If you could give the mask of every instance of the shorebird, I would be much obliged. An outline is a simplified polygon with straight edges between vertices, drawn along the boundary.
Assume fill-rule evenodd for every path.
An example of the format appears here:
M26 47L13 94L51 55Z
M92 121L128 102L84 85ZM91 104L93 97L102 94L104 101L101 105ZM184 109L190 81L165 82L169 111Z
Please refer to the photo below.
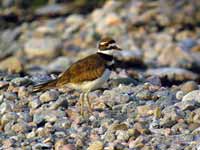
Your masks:
M91 91L101 88L103 84L104 83L108 80L112 70L114 69L114 65L115 61L114 53L121 50L113 39L109 37L104 37L106 38L101 39L99 43L98 44L98 51L94 54L87 56L87 57L80 60L71 65L67 70L60 75L57 79L51 80L45 83L37 85L33 88L33 91L42 91L54 88L60 88L65 86L71 88L79 90L83 91L80 95L80 111L81 115L83 115L83 111L85 100L87 101L89 111L92 112L91 102L90 101L88 95Z

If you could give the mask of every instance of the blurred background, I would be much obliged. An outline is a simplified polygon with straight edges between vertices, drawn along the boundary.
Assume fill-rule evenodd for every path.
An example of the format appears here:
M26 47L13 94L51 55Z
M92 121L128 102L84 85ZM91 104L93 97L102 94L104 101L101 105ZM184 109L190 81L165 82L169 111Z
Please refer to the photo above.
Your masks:
M139 67L146 66L150 68L159 67L178 67L187 69L199 73L200 71L200 38L200 3L196 0L128 0L114 1L116 0L96 0L92 1L88 0L34 0L30 1L24 0L0 0L0 69L12 72L25 72L30 74L36 70L48 72L60 72L65 70L71 63L96 51L96 45L100 38L104 36L112 36L125 51L119 59L125 62L125 66L130 68L135 66ZM10 64L17 64L14 67Z
M200 107L200 0L0 0L0 149L35 149L46 149L65 150L130 150L139 149L143 150L158 149L163 150L200 149ZM80 92L67 89L52 89L42 92L32 93L31 86L52 79L64 71L74 62L96 52L98 41L105 36L111 36L123 50L118 57L119 67L116 72L113 71L105 89L91 92L90 96L95 109L89 118L81 117L79 111L79 98Z

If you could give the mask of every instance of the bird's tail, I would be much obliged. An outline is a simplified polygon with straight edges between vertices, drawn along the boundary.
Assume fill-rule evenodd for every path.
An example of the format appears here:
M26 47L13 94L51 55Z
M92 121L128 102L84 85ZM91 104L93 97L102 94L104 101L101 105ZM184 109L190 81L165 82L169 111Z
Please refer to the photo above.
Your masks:
M48 82L37 85L36 84L33 88L33 92L42 91L44 91L52 88L56 88L57 86L57 79L53 79L55 80L48 81Z

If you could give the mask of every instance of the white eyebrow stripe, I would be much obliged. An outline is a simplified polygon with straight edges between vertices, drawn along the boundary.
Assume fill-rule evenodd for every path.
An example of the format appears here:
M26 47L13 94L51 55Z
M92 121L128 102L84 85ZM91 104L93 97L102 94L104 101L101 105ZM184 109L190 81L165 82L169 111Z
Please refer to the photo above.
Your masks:
M108 43L109 42L101 42L100 45L104 45Z
M116 44L114 43L110 44L109 43L109 47L116 46Z

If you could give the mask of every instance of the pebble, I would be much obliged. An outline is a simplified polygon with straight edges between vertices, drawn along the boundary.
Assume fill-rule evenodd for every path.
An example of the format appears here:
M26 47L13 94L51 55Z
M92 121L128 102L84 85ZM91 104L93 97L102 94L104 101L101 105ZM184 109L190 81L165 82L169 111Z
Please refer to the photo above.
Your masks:
M120 60L124 62L132 63L135 64L133 63L137 64L141 63L142 65L142 52L139 50L122 50L124 51L120 52L119 56L117 57L119 61Z
M175 106L168 106L170 107L166 107L162 112L162 114L164 114L163 118L160 119L160 125L164 127L164 128L168 128L169 126L169 128L177 123L178 120L181 119L183 114L180 114L182 113L178 111Z
M72 63L70 59L70 58L62 56L55 59L55 60L48 65L48 69L53 72L62 72L66 70L70 65Z
M19 88L18 93L18 97L21 98L27 98L29 94L29 92L28 92L26 87L23 86Z
M2 116L0 122L1 120L1 126L3 127L11 120L16 121L18 117L19 116L15 113L13 112L9 112L7 113L6 113Z
M188 54L190 53L185 53L187 52L183 50L175 45L172 44L170 45L164 49L163 50L158 58L158 63L163 66L168 66L166 65L173 67L183 67L188 68L186 67L192 66L192 57Z
M5 91L4 96L6 99L6 100L13 101L17 100L17 95L15 93L11 92L6 92Z
M17 133L25 133L30 129L28 123L24 122L20 122L15 124L14 124L11 129L12 130Z
M7 112L12 112L12 107L11 103L7 102L4 102L0 104L0 113L1 115Z
M144 90L136 94L136 97L141 100L146 100L147 101L152 99L152 95L150 91L148 90Z
M151 105L141 105L143 106L139 106L138 105L137 110L139 116L144 116L153 115L154 111L156 108L155 106Z
M30 100L28 105L32 108L34 109L38 107L42 104L40 100L36 98L37 99Z
M59 44L61 44L59 39L47 37L45 38L34 38L30 39L25 43L24 50L26 54L29 58L41 57L46 58L52 58L56 57L59 53L59 50L61 45Z
M24 65L20 59L14 56L10 56L12 57L9 57L1 61L0 62L0 69L3 70L13 73L19 73L23 71L24 67Z
M182 91L178 91L176 94L176 99L181 100L182 100L183 96L184 96L184 92Z
M146 82L148 82L153 85L159 86L159 88L162 84L160 78L157 76L151 76L147 78Z
M116 132L117 139L121 141L127 141L129 139L129 135L127 131L120 130Z
M38 143L33 146L32 147L33 150L44 149L48 149L52 146L51 145L42 143Z
M141 136L139 136L136 140L132 141L129 142L129 148L142 148L144 145L143 141L144 143L144 138Z
M67 144L62 146L62 150L76 150L76 147L73 145L71 144Z
M31 83L31 81L27 78L17 77L19 78L13 78L15 79L11 80L11 84L12 83L16 86L18 86L27 85Z
M189 102L193 100L199 103L200 103L200 90L196 90L192 91L185 95L182 100L184 102L185 101L189 101Z
M194 110L196 105L197 106L198 106L196 102L194 100L192 101L183 101L175 104L175 106L177 106L183 111L190 110Z
M0 81L0 88L3 88L8 86L10 84L8 82L4 81Z
M39 98L42 103L44 103L57 100L59 93L55 90L50 90L52 91L47 91L41 95L40 96Z
M161 78L162 79L166 78L166 76L169 81L179 81L192 80L196 80L198 78L197 74L194 73L185 69L180 68L167 67L163 68L151 69L147 70L147 75L153 76L157 76Z
M55 102L50 105L49 109L54 110L59 108L60 107L67 108L68 106L68 102L66 98L59 97Z
M63 111L49 110L45 110L39 113L37 113L33 115L33 122L37 123L38 124L39 124L44 121L51 122L53 123L54 122L60 118L65 117L65 113Z
M11 148L14 144L15 141L11 139L8 139L4 140L2 144L3 146L3 148L7 149Z
M186 82L181 85L180 84L181 90L182 91L185 93L188 93L192 91L200 89L198 88L198 84L194 81L189 81L187 82Z
M43 16L49 16L50 14L50 16L61 14L59 15L64 14L65 14L67 10L63 5L53 4L49 5L47 5L39 8L36 10L36 14L40 16L40 15Z
M103 143L100 141L96 141L92 143L91 143L88 148L88 150L103 150Z

